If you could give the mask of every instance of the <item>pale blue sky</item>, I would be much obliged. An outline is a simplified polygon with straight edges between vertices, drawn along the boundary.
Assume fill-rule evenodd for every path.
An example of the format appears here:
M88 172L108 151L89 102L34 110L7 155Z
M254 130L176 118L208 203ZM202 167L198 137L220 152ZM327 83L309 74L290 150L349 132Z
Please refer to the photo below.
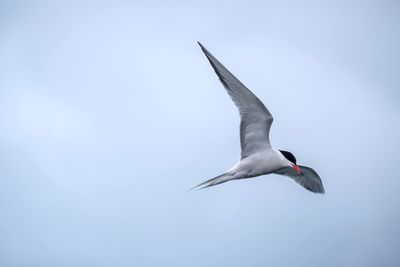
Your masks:
M398 266L400 241L399 119L400 5L393 1L121 1L0 1L0 265L5 267L24 266L336 266ZM186 192L189 188L230 168L239 158L239 118L236 110L197 44L198 39L267 105L275 119L271 131L271 141L276 148L292 151L300 163L314 167L323 179L326 195L314 195L288 179L274 175L232 182L198 192Z

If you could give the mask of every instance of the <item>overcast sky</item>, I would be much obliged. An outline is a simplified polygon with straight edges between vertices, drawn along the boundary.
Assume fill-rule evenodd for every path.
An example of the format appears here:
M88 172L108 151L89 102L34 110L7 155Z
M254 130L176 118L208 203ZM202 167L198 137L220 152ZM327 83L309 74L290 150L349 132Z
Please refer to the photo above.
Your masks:
M395 1L160 1L0 1L0 265L6 267L25 266L314 266L400 266L400 226L399 125L400 81L400 4ZM239 160L239 115L198 46L200 40L211 52L262 100L274 116L270 140L275 148L292 151L300 164L310 165L319 172L327 194L318 195L308 192L288 178L272 175L232 182L197 192L187 192L189 188L226 171Z

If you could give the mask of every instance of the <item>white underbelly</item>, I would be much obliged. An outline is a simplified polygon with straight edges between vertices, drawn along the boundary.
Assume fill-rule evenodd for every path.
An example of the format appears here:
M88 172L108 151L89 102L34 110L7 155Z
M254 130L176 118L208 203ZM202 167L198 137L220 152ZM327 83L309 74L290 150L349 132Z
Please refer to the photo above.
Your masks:
M240 173L244 176L250 177L262 175L271 173L280 169L284 167L284 163L279 155L273 150L268 150L270 151L261 152L248 157L242 160L235 165L230 171L236 173Z

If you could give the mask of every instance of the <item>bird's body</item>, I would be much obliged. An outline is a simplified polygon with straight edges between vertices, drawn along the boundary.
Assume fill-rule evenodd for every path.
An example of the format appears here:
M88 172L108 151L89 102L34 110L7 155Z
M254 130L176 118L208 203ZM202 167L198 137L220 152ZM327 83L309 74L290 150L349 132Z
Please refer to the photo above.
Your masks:
M241 118L240 129L241 153L241 160L225 173L202 183L195 187L203 188L223 183L232 180L249 178L272 173L288 176L292 178L307 189L313 192L324 193L324 189L320 178L314 170L305 166L298 166L295 158L292 153L275 149L271 146L269 138L269 133L273 118L271 114L261 101L232 74L206 49L199 42L199 44L229 95L237 107Z
M291 167L285 160L285 159L278 150L272 149L267 149L262 151L261 151L251 155L239 161L234 167L229 170L229 172L240 173L245 176L242 178L247 178L273 173L273 172L285 167Z

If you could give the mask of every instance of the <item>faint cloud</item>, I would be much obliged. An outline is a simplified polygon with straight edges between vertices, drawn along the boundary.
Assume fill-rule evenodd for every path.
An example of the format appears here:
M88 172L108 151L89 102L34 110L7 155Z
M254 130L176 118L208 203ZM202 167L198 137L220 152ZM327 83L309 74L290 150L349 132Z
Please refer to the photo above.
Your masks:
M20 92L10 97L3 114L3 122L6 129L13 133L21 134L26 137L35 138L41 138L52 141L59 142L67 141L73 139L80 139L85 138L90 135L93 129L92 122L83 114L75 108L62 101L51 98L47 95L42 95L29 92Z

